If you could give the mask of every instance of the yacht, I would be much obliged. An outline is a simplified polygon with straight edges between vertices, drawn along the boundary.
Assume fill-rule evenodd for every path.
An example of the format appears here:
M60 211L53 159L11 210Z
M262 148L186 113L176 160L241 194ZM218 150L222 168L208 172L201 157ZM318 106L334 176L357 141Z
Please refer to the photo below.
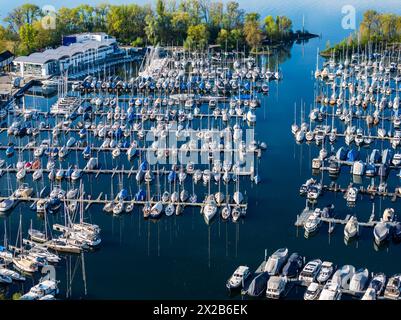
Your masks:
M373 274L372 279L370 283L368 288L371 288L375 290L377 296L378 296L384 291L386 282L386 275L382 273L376 273L378 274Z
M320 218L321 212L319 208L316 208L312 214L308 217L304 224L305 233L305 237L307 237L317 231L321 223L321 219Z
M241 212L241 208L239 206L235 206L232 211L231 213L232 219L233 222L237 222L241 216L242 215Z
M355 268L351 265L344 265L344 266L338 269L334 274L331 280L333 283L337 283L340 287L342 289L349 289L349 285L352 278L355 272Z
M349 290L356 293L360 293L365 291L368 285L369 281L369 274L368 269L364 268L359 268L361 269L356 270L350 281Z
M329 280L325 285L322 290L318 299L319 300L340 300L342 295L340 287L338 284L333 282Z
M243 196L241 192L237 191L236 191L233 196L234 203L235 202L238 206L241 202L242 204L243 198Z
M60 238L56 238L49 240L46 244L46 245L49 249L60 252L75 253L79 253L82 251L82 247L75 244L71 243L65 238L59 237Z
M268 298L275 299L279 299L282 294L284 293L287 283L287 278L282 276L271 276L268 281L267 283L266 296Z
M57 285L57 281L53 280L41 280L38 284L32 287L29 292L31 295L36 296L36 300L43 297L47 295L52 295L54 296L58 294L59 290ZM24 300L24 296L22 296L20 300Z
M290 255L290 256L287 261L282 270L282 275L288 277L286 278L291 278L298 277L299 274L302 270L304 262L302 256L295 252Z
M215 215L217 211L217 206L213 195L212 195L208 197L204 206L203 209L204 219L208 225Z
M221 204L224 200L224 194L221 192L217 192L215 195L215 199L218 204Z
M328 170L330 175L332 176L336 176L340 173L341 167L336 161L331 161L329 165L329 169Z
M31 240L39 243L43 243L47 241L46 235L42 232L41 231L30 228L28 231L29 237L30 235Z
M358 191L359 190L355 187L349 187L346 192L345 197L348 203L355 203L357 199Z
M381 221L375 225L373 230L374 240L377 245L380 245L389 239L390 229L389 225L385 222Z
M308 286L304 294L304 300L317 300L319 297L322 290L318 283L314 282L311 282Z
M5 284L7 285L12 283L12 278L11 278L8 276L4 275L0 273L0 284Z
M172 216L174 214L175 210L174 204L171 203L167 205L165 209L165 212L166 216Z
M364 174L365 170L365 163L359 160L360 161L356 161L353 163L352 170L353 175L362 176Z
M13 270L8 269L3 266L4 267L0 267L0 276L7 277L15 281L25 281L26 279L24 276L17 272Z
M227 204L222 208L221 212L221 216L223 220L227 220L230 217L231 213L231 209L229 205Z
M269 275L265 272L263 272L258 274L253 278L245 292L248 295L252 297L258 297L262 295L262 294L266 292L267 284L269 277Z
M333 274L335 270L335 267L333 263L328 261L324 261L321 266L321 268L317 276L316 280L317 282L322 284L327 282Z
M394 166L400 166L401 164L401 153L395 153L391 161Z
M14 265L17 269L27 273L33 273L37 271L38 271L38 265L35 263L24 254L20 254L12 259L12 261Z
M288 249L286 248L281 248L277 250L268 258L268 260L265 265L264 270L266 272L270 275L275 275L279 274L287 259L288 255Z
M359 224L356 216L351 216L349 220L347 222L344 229L344 237L346 241L347 241L353 238L354 237L358 236L359 232Z
M384 292L384 297L390 299L397 299L400 297L401 291L401 274L396 274L389 279Z
M319 259L314 259L316 260L309 261L304 267L299 276L299 280L308 283L313 282L316 278L320 270L322 263L323 262Z
M155 218L159 217L163 209L163 206L161 201L158 202L152 206L150 214L151 218Z
M33 188L31 187L29 187L29 185L25 183L22 183L15 192L14 195L17 198L26 198L30 197L33 191Z
M321 195L322 189L322 185L319 183L317 183L312 185L308 188L307 197L309 200L313 201L317 200L317 198Z
M234 272L231 277L227 280L226 287L230 290L242 288L243 284L245 281L250 275L250 271L249 267L245 266L239 266Z

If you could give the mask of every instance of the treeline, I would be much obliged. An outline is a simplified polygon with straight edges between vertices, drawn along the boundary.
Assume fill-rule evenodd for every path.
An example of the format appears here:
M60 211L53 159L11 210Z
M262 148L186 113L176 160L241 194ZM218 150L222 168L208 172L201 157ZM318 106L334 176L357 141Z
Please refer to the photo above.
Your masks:
M118 5L100 4L95 6L87 5L80 5L74 8L61 7L55 14L55 28L48 28L43 26L43 13L38 6L31 4L25 4L12 10L4 20L6 27L0 26L0 47L11 43L15 44L11 49L17 54L27 54L48 47L53 47L60 44L62 35L85 32L98 32L102 31L116 37L120 43L136 46L151 45L183 45L189 49L202 48L209 44L218 44L229 49L242 48L253 49L257 48L266 40L271 42L289 39L293 35L291 19L283 16L274 17L268 16L261 20L259 13L246 13L235 0L224 4L220 1L202 0L157 0L154 8L149 5L140 6L136 4Z
M341 52L347 48L355 47L355 50L358 46L363 47L368 44L374 45L377 44L390 44L398 42L401 42L401 16L390 13L379 13L374 10L366 10L363 15L363 19L357 31L339 43L332 47L328 46L326 50L321 53L324 55L330 55L334 52L337 53Z

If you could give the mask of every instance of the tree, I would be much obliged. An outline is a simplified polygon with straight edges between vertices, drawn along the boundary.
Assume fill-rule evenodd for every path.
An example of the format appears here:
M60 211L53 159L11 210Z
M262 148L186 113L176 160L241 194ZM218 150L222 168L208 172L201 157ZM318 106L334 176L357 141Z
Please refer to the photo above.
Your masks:
M190 17L188 13L186 12L177 11L172 13L171 24L172 24L172 28L173 40L174 38L177 43L183 44L181 43L186 39L187 35L187 31L190 24Z
M223 48L228 47L230 44L230 32L225 29L221 29L216 40L216 43L220 45Z
M380 17L380 24L381 28L379 29L381 33L381 36L387 41L391 41L396 39L397 37L397 16L393 14L382 14Z
M246 41L248 44L252 49L256 49L261 43L262 39L262 33L259 25L259 21L260 15L257 13L250 13L245 16L244 32Z
M222 29L224 13L224 6L222 2L218 1L219 2L214 2L210 3L208 20L208 27L210 34L210 38L211 42L213 42L217 41L218 34L221 29Z
M267 37L271 39L272 40L277 38L278 34L278 30L276 22L272 15L270 15L265 17L264 22L265 30Z
M119 39L122 43L130 43L139 37L144 38L146 35L145 30L146 22L146 18L149 14L149 7L141 7L135 4L130 4L128 5L111 6L108 12L107 17L107 32L112 35Z
M237 28L242 28L243 26L244 11L241 9L239 9L239 5L238 2L233 1L229 1L226 5L226 14L224 15L223 22L223 27L228 30L231 30Z
M26 24L31 24L35 21L42 16L41 10L37 5L29 4L24 4L14 9L8 14L4 20L14 32L18 33L21 27Z
M194 48L203 49L207 46L208 42L209 35L206 24L198 24L200 25L190 26L188 29L187 33L188 35L184 45L188 48Z
M20 49L22 53L27 54L31 52L35 47L36 36L37 36L38 31L36 30L32 24L26 23L20 27L19 30L19 34L21 43L21 47Z
M280 36L281 37L283 36L287 36L292 30L292 22L288 17L284 16L278 16L276 20L277 22L277 29Z
M243 47L245 44L244 35L241 28L240 30L238 27L238 29L234 29L230 31L230 36L232 43L232 49L236 48L237 49Z
M369 41L376 36L378 30L379 24L379 15L376 11L372 10L368 10L364 12L363 19L360 26L360 34L361 38L363 41L365 40Z

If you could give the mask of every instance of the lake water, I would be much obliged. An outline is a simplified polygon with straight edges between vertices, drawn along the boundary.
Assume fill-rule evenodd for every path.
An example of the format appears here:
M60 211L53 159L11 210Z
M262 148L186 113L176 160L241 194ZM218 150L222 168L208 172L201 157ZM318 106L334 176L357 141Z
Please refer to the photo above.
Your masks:
M156 222L143 219L141 210L135 207L132 214L115 217L105 214L100 206L92 206L89 211L90 220L101 227L102 245L98 251L84 254L84 259L78 255L69 257L55 269L61 286L61 297L67 296L67 279L72 278L70 297L78 299L228 299L225 282L238 265L244 263L255 269L263 259L265 248L269 254L281 247L288 247L291 252L296 251L310 259L315 258L332 261L339 265L350 264L390 275L401 271L401 246L392 244L378 252L374 247L372 229L364 229L358 241L348 245L343 244L343 227L337 226L333 234L328 236L327 227L323 226L318 235L306 240L301 229L298 234L294 224L296 217L305 206L305 199L298 195L299 186L311 176L311 159L319 155L316 146L296 145L290 129L294 116L294 104L304 102L308 108L313 103L314 83L312 72L315 68L317 48L324 48L328 39L332 44L347 35L349 31L341 28L341 3L354 3L359 17L362 11L371 7L379 9L373 1L352 1L326 2L309 0L301 7L293 2L269 1L269 13L288 15L300 26L304 12L307 30L323 35L302 45L295 44L291 50L290 57L280 65L283 76L282 82L271 84L269 97L262 97L263 107L257 110L257 140L266 141L268 148L263 154L258 166L262 181L258 186L249 183L249 179L241 180L241 189L245 191L249 204L246 218L236 224L224 222L217 218L210 226L206 225L198 209L188 209L180 216L164 217ZM355 213L363 220L367 220L371 212L371 204L367 199L358 202L355 208L347 207L342 197L328 193L318 201L320 206L335 202L337 212L342 216ZM14 243L21 211L25 233L29 226L31 218L37 228L42 223L27 206L19 204L6 219L9 227L10 240ZM110 193L110 176L101 176L97 179L86 177L86 191L96 193L102 191ZM389 205L399 212L400 204L376 199L376 211L380 213ZM383 11L401 11L394 1L385 1L380 4ZM267 7L248 1L249 10L259 8L262 16L268 13ZM137 188L135 178L124 179L124 185L135 192ZM24 286L11 288L26 292L33 283L31 278ZM350 176L343 172L339 181L343 186L350 181ZM50 107L53 100L36 99L35 103ZM62 222L61 213L51 217L52 222ZM7 188L6 175L0 179L2 190ZM72 5L83 1L62 1ZM198 200L205 191L204 187L198 194ZM398 178L393 177L393 184L398 184ZM14 155L8 162L17 161ZM7 142L4 133L1 142Z

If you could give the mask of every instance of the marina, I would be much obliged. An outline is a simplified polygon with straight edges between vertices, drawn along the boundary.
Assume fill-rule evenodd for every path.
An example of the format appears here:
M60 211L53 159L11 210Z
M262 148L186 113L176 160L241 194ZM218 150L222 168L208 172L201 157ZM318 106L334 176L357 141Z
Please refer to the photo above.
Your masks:
M337 22L342 6L334 2L330 8L339 15L326 14L327 4L314 0L302 7L273 1L270 8L260 8L260 16L254 17L238 7L240 27L227 26L227 3L222 5L223 20L213 27L213 19L203 22L211 11L194 26L191 18L183 30L175 30L182 24L170 23L167 39L158 38L163 19L151 20L146 10L158 15L153 7L127 5L123 11L112 1L103 24L90 27L91 33L80 24L47 47L25 50L21 46L4 74L8 87L0 113L0 299L15 300L91 299L141 300L164 299L223 299L228 301L261 299L304 300L399 300L401 279L399 275L401 232L400 208L401 186L401 115L399 109L401 52L398 44L386 45L382 42L359 46L354 42L330 54L327 48L346 39L351 34ZM243 32L253 18L261 35L261 45L252 46ZM364 11L373 8L401 14L400 8L364 3L357 5L357 22L362 21ZM133 24L127 24L125 34L106 19L118 19L120 14L132 14ZM164 8L166 21L186 17L188 7ZM287 36L268 32L282 22L290 24ZM96 4L87 8L100 21ZM258 256L264 249L266 253L262 263ZM196 37L209 36L204 44Z

